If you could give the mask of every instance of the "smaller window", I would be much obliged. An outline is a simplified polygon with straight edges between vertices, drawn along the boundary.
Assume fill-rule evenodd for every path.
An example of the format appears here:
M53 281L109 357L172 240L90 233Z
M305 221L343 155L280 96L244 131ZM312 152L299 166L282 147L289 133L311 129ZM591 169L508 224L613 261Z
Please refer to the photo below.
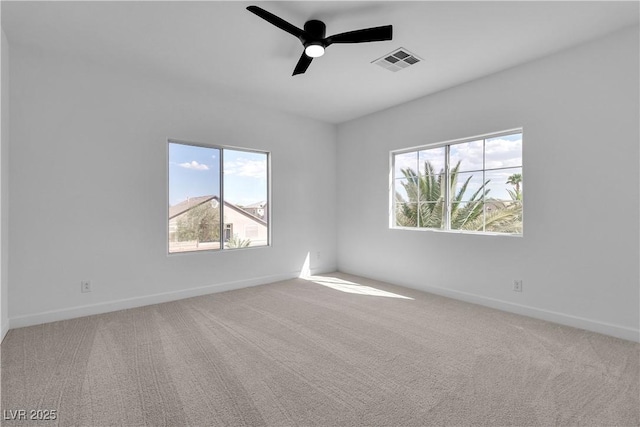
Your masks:
M391 153L392 161L392 211L391 228L419 228L488 233L497 233L521 235L523 230L523 187L522 130L485 136L426 146Z
M169 141L169 157L168 161L169 175L168 240L169 253L238 248L269 245L269 221L267 210L269 197L268 178L269 154L265 152L198 145Z
M225 224L224 235L224 241L227 242L233 237L233 224Z

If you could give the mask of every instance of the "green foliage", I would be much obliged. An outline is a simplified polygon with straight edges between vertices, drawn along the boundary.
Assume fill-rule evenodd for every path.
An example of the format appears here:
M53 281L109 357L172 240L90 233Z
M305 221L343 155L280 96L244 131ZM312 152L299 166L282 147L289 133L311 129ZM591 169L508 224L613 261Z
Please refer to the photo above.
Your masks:
M515 201L517 200L522 201L522 194L520 185L522 181L522 174L513 174L508 177L506 184L514 185L514 190L507 190L513 200Z
M426 160L424 173L417 172L410 168L406 168L401 170L406 180L402 184L409 200L404 200L400 193L396 193L396 198L398 209L396 216L397 224L401 226L435 228L445 228L445 180L444 169L437 173L432 164ZM472 176L468 177L456 194L460 163L459 161L451 171L450 178L450 194L454 194L451 200L451 229L467 229L466 225L472 222L482 214L482 201L489 191L484 189L485 184L469 197L464 198Z
M249 239L244 240L239 238L237 234L234 234L233 237L232 237L228 240L227 245L230 248L241 248L250 246L251 240Z
M522 181L522 174L513 174L508 177L506 184L510 184L515 186L515 189L518 193L520 190L520 184Z
M472 176L467 178L456 193L456 189L458 182L460 162L450 172L449 192L451 196L450 229L455 230L486 231L508 233L522 233L522 194L520 190L521 174L515 174L508 178L513 180L514 190L507 190L511 196L512 201L504 201L488 198L490 190L486 188L488 180L470 196L466 195ZM445 192L445 177L444 170L436 172L430 162L426 160L423 174L407 167L401 171L405 180L401 183L407 195L406 200L400 193L396 191L396 221L397 225L406 227L445 228L446 217ZM488 208L485 215L484 211L485 204Z
M220 231L220 216L219 209L215 208L209 203L204 203L191 209L181 218L177 221L177 237L178 241L187 241L210 242L219 241Z
M484 231L502 233L522 233L522 202L518 201L506 202L493 199L487 199L486 203L491 205L493 209L486 212L484 219ZM480 216L472 222L468 223L464 229L468 230L483 231L483 217Z

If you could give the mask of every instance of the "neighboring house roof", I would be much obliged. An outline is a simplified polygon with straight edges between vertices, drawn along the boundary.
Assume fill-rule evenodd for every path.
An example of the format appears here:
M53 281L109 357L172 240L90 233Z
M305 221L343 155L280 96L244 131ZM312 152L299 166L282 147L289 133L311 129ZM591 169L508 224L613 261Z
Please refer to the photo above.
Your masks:
M197 206L212 200L217 197L209 195L211 196L205 196L191 197L173 206L169 206L169 219L176 217L189 210Z
M208 202L214 199L219 201L218 196L209 195L205 196L191 197L173 206L169 206L169 219L172 219L198 206ZM267 227L267 222L256 216L229 202L224 202L225 208L230 208Z
M265 201L261 201L249 205L243 206L243 209L248 209L246 208L254 209L252 208L260 209L265 207L267 202Z
M507 205L504 201L496 199L487 199L485 202L485 208L487 212L491 212L495 210L499 210L505 208Z

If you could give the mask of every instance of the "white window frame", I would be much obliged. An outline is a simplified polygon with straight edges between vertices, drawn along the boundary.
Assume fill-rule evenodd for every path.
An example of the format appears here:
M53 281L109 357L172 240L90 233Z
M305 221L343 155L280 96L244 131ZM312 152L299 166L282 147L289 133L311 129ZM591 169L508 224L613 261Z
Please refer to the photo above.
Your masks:
M482 182L485 183L485 172L503 169L509 169L518 167L522 169L522 175L524 175L524 128L515 128L507 130L429 144L394 150L390 151L389 163L390 167L389 180L389 228L397 230L406 230L440 232L497 236L520 237L524 236L524 226L521 233L503 233L491 231L478 231L454 229L450 229L451 200L450 189L450 147L454 145L461 144L474 141L483 140L483 168L478 172L482 172L483 178ZM400 226L396 224L396 195L395 156L403 154L438 148L445 147L445 165L444 169L445 181L445 209L444 216L445 228L414 227ZM519 166L486 169L485 161L485 144L487 139L491 139L503 136L512 135L519 133L522 135L522 164ZM524 199L522 216L524 224ZM486 207L483 207L483 215L486 215Z
M203 250L170 252L170 248L169 209L166 209L166 240L165 238L167 255L171 256L207 252L216 252L258 249L272 247L272 241L271 213L272 205L271 196L272 192L271 183L271 152L264 150L226 145L209 144L182 140L168 137L166 147L166 194L167 206L169 206L169 188L170 184L169 179L169 148L171 144L178 144L219 150L219 176L220 224L220 248ZM267 170L266 174L267 198L265 210L267 214L267 245L251 246L240 248L225 248L224 235L226 224L224 220L224 150L240 151L263 154L266 154Z

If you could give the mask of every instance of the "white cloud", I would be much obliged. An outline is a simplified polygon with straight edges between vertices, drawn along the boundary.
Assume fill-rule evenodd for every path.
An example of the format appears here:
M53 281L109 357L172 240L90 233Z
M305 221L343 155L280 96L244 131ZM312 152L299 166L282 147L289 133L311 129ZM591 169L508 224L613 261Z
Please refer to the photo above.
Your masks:
M239 158L234 161L224 161L224 173L228 175L235 175L239 176L263 179L266 178L267 166L265 160L254 160L243 158Z
M404 175L401 173L402 169L406 169L409 168L415 171L418 165L418 157L415 152L408 153L398 154L394 156L395 172L395 177L400 179Z
M189 162L191 163L187 162L178 164L179 166L187 169L196 170L209 170L208 166L204 164L201 164L194 160L195 161Z
M485 150L486 166L488 168L514 167L522 166L522 140L507 140L499 138L487 141Z
M451 146L451 153L450 155L451 169L460 161L460 171L481 170L483 166L483 140L471 141L466 143L456 144Z
M484 169L511 168L517 168L522 166L522 140L508 137L487 139L485 144L480 140L451 145L450 152L450 160L452 169L460 161L460 172L471 171L478 171ZM423 173L423 165L425 160L430 160L437 172L444 167L444 149L421 149L419 159L414 152L399 154L395 156L395 178L402 177L401 169L409 167L415 170L417 164ZM512 170L509 174L514 173Z

